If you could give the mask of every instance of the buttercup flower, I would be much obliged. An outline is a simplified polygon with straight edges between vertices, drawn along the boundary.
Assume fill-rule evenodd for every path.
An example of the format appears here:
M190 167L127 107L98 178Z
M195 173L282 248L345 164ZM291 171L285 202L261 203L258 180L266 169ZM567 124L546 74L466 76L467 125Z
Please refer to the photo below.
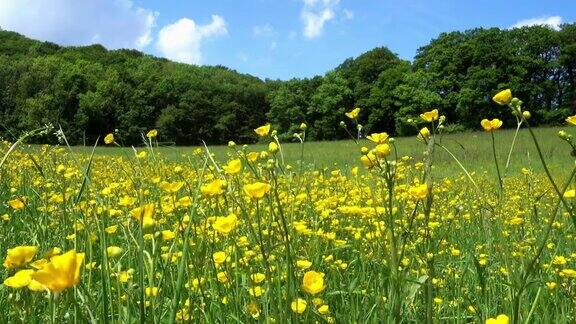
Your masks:
M263 197L264 195L270 191L271 187L269 184L260 182L255 182L257 183L248 184L244 185L243 189L246 195L251 198L254 199L259 199Z
M481 122L481 126L482 126L484 130L490 132L498 129L502 126L503 122L501 120L497 119L487 120L489 119L483 119Z
M345 115L349 118L353 120L357 119L359 115L360 111L360 108L355 108L349 112L346 112Z
M110 144L114 143L115 140L114 137L113 133L110 133L106 135L104 139L105 144Z
M49 263L45 265L42 269L32 274L32 278L52 291L59 292L74 286L79 282L80 276L80 271L85 255L84 253L78 253L74 250L70 250L64 254L52 257Z
M385 143L388 138L389 137L387 133L383 132L381 133L372 133L371 135L367 136L367 139L377 144L381 144Z
M212 228L218 232L224 234L228 234L233 230L236 228L238 220L237 221L237 217L235 214L231 214L225 217L217 217L213 224L212 223Z
M268 135L270 131L271 126L270 124L266 124L266 125L258 127L259 128L254 129L255 133L260 137L264 137Z
M307 304L306 300L299 298L298 298L291 302L291 308L294 313L301 314L306 310Z
M317 294L325 289L324 280L324 273L313 271L309 271L304 274L303 280L303 284L302 286L305 291L312 295Z
M153 138L157 137L158 133L159 132L155 129L151 129L153 130L148 131L146 135L149 138Z
M576 115L572 116L570 116L566 118L566 122L567 122L572 125L576 125Z
M435 109L434 110L426 112L422 114L420 114L420 116L424 121L429 122L430 122L438 120L439 116L438 111L439 110Z
M506 90L501 91L498 93L492 98L494 102L498 103L500 105L506 105L510 103L512 99L512 94L510 89L506 89Z
M12 268L20 266L29 263L33 258L38 251L38 247L34 246L18 246L7 250L7 255L3 264L7 268Z
M508 324L509 322L509 317L506 315L503 314L499 315L495 318L490 318L486 319L485 324Z

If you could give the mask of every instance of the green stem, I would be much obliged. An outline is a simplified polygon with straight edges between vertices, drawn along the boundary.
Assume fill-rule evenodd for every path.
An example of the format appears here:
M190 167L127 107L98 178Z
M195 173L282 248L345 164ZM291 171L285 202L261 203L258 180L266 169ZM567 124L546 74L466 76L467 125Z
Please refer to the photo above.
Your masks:
M498 162L497 157L495 145L495 142L494 133L490 131L492 143L492 150L495 164L497 173L500 192L501 194L503 191L503 183L502 178L501 176Z
M519 313L520 299L523 292L526 287L526 284L539 258L543 251L547 241L549 237L554 223L558 214L558 210L563 200L564 199L560 199L557 203L551 215L546 228L545 233L536 253L528 265L524 274L521 279L520 285L517 293L514 299L513 319L513 323L516 324L519 322ZM565 192L569 186L572 180L576 174L576 165L572 171L568 180L564 186L560 197L563 197L563 192Z
M511 157L511 155L515 146L515 142L520 128L522 123L522 122L520 119L517 124L517 127L515 131L513 139L511 145L508 155L507 160L505 167L504 173L506 174L506 172L508 169L510 163Z
M554 181L552 176L545 161L538 142L536 137L530 125L526 122L527 127L531 136L533 140L538 153L540 159L546 174L555 191L563 205L570 215L575 227L576 225L576 219L573 212L572 208L568 204L563 196L563 193L565 190L561 193L558 187Z

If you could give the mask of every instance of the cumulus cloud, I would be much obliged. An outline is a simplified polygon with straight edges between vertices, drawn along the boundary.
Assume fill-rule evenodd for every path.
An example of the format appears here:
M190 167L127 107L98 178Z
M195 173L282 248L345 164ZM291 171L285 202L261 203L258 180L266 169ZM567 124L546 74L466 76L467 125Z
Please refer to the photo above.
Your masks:
M308 39L316 38L322 35L325 23L335 18L335 10L339 3L339 0L304 0L304 6L301 12L300 18L304 24L304 28L303 35Z
M15 31L29 37L53 42L64 45L86 45L98 42L109 48L144 48L153 41L152 33L158 13L135 5L132 0L104 0L96 1L62 0L0 0L0 28Z
M276 33L274 29L270 24L267 23L263 25L258 25L253 27L253 35L257 37L271 37L276 35Z
M227 35L226 21L220 16L216 15L212 15L212 20L209 24L203 25L198 25L192 20L188 18L182 18L174 23L163 27L158 34L158 39L156 45L157 49L166 57L179 62L193 64L200 64L203 58L201 50L202 44L205 40L220 36Z
M543 16L545 17L532 18L519 21L510 28L517 28L527 26L536 26L534 25L548 26L556 30L559 30L562 23L562 16Z

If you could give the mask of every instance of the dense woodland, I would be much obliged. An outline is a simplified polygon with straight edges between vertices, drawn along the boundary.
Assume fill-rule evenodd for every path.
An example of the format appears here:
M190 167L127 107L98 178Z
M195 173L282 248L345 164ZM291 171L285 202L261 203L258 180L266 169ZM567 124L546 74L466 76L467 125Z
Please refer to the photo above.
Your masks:
M338 126L345 112L357 106L362 109L360 119L365 131L385 131L397 135L409 135L416 131L406 122L423 111L437 108L448 117L447 131L478 129L480 120L486 117L503 119L506 126L515 126L511 114L491 102L490 97L500 89L511 88L532 112L534 124L556 124L575 111L576 87L576 24L566 24L559 30L538 26L504 30L493 28L444 33L419 50L413 62L404 61L385 47L375 48L355 58L350 58L323 76L285 81L261 79L220 66L196 66L176 63L132 50L107 50L99 45L80 47L62 47L52 43L32 40L13 32L0 30L0 137L13 139L24 132L48 123L61 126L70 142L76 144L93 142L97 137L117 129L117 137L125 144L139 144L146 130L158 128L161 141L183 144L198 144L201 140L214 144L234 140L243 143L256 141L253 128L270 121L283 137L289 139L301 122L308 123L308 139L331 140L346 137L346 132ZM34 138L36 142L56 142L55 135Z

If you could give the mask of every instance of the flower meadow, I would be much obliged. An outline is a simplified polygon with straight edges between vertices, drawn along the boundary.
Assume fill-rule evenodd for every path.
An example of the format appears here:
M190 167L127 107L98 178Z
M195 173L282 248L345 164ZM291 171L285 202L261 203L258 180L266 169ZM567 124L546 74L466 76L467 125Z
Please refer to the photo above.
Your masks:
M508 158L502 162L493 150L495 177L471 173L440 140L446 118L437 110L426 111L413 120L424 153L423 160L397 154L396 141L385 133L373 133L360 141L359 108L344 115L359 133L350 135L358 142L357 164L346 168L314 169L301 160L292 165L285 163L282 144L269 124L256 128L254 134L270 145L261 152L230 142L226 160L216 161L208 147L197 149L177 161L166 159L158 148L156 129L143 135L147 146L119 156L77 154L67 146L43 146L32 149L23 145L24 137L14 143L3 142L0 146L0 251L3 255L0 294L0 323L58 322L147 323L196 322L333 323L367 322L380 323L489 323L576 322L576 244L574 240L576 218L573 210L575 165L567 165L565 174L551 174L536 137L529 126L530 114L508 89L494 95L494 102L517 117L517 130L527 126L545 172L537 173L526 166L518 176L510 176L508 168L516 138L511 142ZM453 157L461 169L450 177L435 177L434 156L440 150ZM493 148L503 121L485 118L478 127L491 134ZM574 153L570 128L558 133L558 145ZM306 123L295 136L305 151ZM102 139L106 145L119 145L112 133ZM575 126L576 115L565 120Z

